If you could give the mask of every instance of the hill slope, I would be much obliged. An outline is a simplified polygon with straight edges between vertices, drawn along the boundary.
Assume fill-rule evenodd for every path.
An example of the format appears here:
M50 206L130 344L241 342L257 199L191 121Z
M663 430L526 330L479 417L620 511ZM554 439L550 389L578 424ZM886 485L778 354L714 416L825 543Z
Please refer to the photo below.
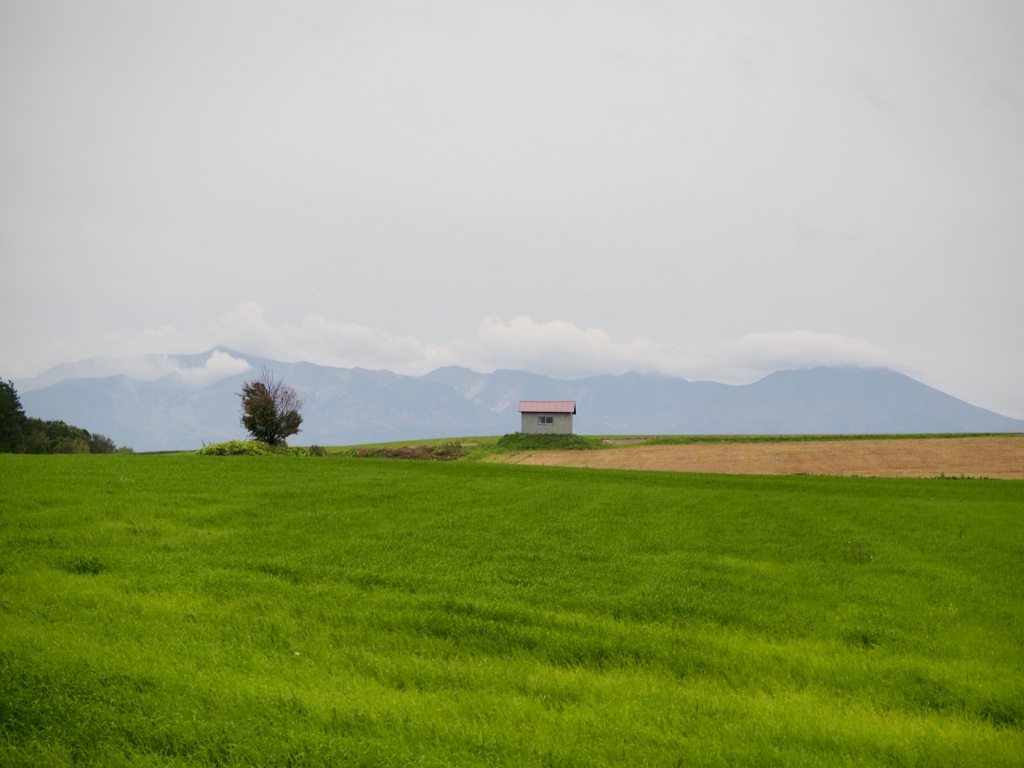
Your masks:
M578 403L576 430L588 434L807 434L970 432L1024 432L1024 422L978 408L895 372L882 369L818 368L778 372L746 386L634 373L562 380L520 371L501 370L485 374L458 367L441 368L423 376L272 361L217 348L201 355L169 356L135 365L136 375L97 375L117 368L109 361L62 365L32 380L17 382L26 414L40 418L65 420L140 450L187 449L244 435L238 419L240 385L265 366L296 389L303 400L303 430L292 442L332 445L410 439L510 433L519 430L519 399L574 399Z

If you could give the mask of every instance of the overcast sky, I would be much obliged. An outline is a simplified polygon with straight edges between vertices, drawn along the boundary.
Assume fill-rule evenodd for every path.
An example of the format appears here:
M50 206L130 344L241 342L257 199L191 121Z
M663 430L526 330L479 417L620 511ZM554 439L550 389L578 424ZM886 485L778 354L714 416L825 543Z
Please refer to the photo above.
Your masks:
M605 2L308 2L63 2L0 0L0 379L32 376L56 363L98 356L201 352L217 344L274 358L419 373L452 363L483 371L513 367L563 377L638 369L741 384L777 369L819 364L886 365L980 406L1024 419L1024 4L1017 0L701 0Z

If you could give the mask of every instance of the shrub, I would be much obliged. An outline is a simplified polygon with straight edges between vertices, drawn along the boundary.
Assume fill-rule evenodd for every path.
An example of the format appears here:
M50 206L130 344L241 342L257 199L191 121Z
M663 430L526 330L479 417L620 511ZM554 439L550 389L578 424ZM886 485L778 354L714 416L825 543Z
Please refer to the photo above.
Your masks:
M266 455L300 457L320 456L325 457L330 455L324 448L315 445L309 447L277 445L273 446L259 441L232 441L208 445L197 452L201 455L226 456L231 455Z
M435 446L431 457L437 460L453 460L464 456L468 453L463 447L461 443L457 441L447 441Z
M449 461L465 456L467 452L458 441L448 441L435 445L404 446L373 448L366 447L354 449L349 455L358 458L386 458Z
M277 445L279 446L268 446L268 451L274 455L282 456L303 457L326 457L330 455L324 448L315 445L307 447L301 446L290 447L292 446Z
M570 434L527 434L519 432L505 435L497 441L497 447L504 450L589 450L598 447L594 440L580 435Z
M266 444L256 441L242 441L235 440L227 442L214 444L205 446L198 452L200 455L217 456L240 455L270 455L270 450Z

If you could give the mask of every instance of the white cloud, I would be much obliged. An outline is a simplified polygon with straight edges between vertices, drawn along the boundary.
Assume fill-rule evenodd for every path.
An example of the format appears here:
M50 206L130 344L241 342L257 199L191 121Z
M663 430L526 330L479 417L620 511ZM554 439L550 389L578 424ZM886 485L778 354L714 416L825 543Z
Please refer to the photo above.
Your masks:
M882 367L899 369L903 367L896 357L865 340L837 334L801 330L788 332L748 333L735 341L707 348L700 353L700 359L694 363L691 376L735 383L748 382L778 370L824 366Z
M221 344L240 351L288 362L305 361L340 367L359 367L421 373L448 363L445 352L410 336L393 334L381 329L350 322L339 322L320 314L308 314L297 324L276 324L269 318L263 306L253 301L239 304L203 332L210 344Z
M620 373L630 370L644 371L660 369L666 357L666 347L644 339L618 343L602 330L594 328L581 329L571 322L559 319L546 323L538 323L528 316L516 316L508 324L496 318L487 318L478 325L475 337L456 347L460 356L472 360L473 365L486 369L503 368L523 369L563 377L575 377L599 373Z
M244 359L236 358L222 350L214 350L201 366L193 367L174 365L172 372L178 375L190 386L200 387L230 376L247 371L251 366Z
M197 388L250 369L249 363L222 350L215 350L198 365L189 365L183 360L175 356L159 353L120 358L99 356L76 362L62 363L38 376L19 381L20 391L29 391L68 378L100 378L121 375L125 375L140 381L151 381L168 376L176 376L188 386Z
M599 328L582 329L564 319L541 324L525 316L517 316L507 323L495 318L484 319L470 343L456 347L458 356L485 370L496 368L518 368L569 378L603 373L652 372L694 379L711 379L735 383L749 382L777 370L818 366L901 367L895 357L865 340L834 334L806 331L747 334L735 341L699 348L646 339L615 340Z

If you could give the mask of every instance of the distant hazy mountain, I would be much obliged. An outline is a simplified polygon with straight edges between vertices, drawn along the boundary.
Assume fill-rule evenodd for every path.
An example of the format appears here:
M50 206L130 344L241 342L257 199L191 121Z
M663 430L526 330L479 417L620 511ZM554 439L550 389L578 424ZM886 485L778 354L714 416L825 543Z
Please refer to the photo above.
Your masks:
M291 441L298 444L339 445L407 439L503 434L519 430L518 402L522 399L572 399L577 401L576 431L586 434L804 434L975 432L1024 432L1024 423L971 405L896 372L884 369L818 368L777 372L749 385L731 385L636 373L561 380L520 371L499 370L485 375L460 367L445 367L423 376L404 376L385 371L334 368L305 363L281 363L218 348L199 355L149 356L130 361L96 359L57 366L35 378L15 382L27 416L61 420L103 434L138 451L187 449L246 435L239 423L239 390L265 366L297 390L304 403L302 432Z

